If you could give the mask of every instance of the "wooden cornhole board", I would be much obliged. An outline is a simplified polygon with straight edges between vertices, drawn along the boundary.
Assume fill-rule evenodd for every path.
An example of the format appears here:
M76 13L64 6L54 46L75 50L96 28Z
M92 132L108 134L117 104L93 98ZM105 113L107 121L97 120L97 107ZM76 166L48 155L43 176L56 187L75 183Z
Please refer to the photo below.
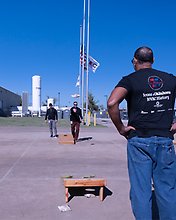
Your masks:
M90 178L86 179L88 178L84 179L64 179L65 195L65 200L67 204L68 200L69 193L68 191L69 187L86 187L84 188L93 187L100 187L99 196L101 201L103 201L103 198L104 188L106 185L106 180L104 179Z
M59 136L58 140L59 144L74 144L74 140L72 135L70 134L59 134Z

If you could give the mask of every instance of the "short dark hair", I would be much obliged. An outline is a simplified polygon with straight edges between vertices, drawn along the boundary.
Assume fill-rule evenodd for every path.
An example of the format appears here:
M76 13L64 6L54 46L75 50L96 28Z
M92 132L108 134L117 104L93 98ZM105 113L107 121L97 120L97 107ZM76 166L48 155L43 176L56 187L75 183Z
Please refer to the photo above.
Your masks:
M152 64L154 61L153 56L153 52L151 48L144 46L142 47L140 47L135 51L134 56L140 63L143 63L148 62Z
M49 103L49 106L52 106L52 103Z
M73 105L78 105L77 101L74 101Z

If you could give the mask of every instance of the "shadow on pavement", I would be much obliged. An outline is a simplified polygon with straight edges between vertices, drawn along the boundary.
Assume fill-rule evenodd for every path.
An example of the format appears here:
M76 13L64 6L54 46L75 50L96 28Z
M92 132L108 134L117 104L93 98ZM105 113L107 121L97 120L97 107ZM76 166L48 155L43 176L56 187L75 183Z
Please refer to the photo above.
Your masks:
M93 198L91 197L99 196L99 193L100 187L70 187L69 189L69 193L70 195L68 201L69 201L75 196L84 196L88 198ZM111 190L110 190L106 187L104 187L104 196L103 201L107 196L111 196L113 194Z
M91 140L93 138L91 137L82 137L84 138L80 138L76 141L79 142L86 141L87 140Z

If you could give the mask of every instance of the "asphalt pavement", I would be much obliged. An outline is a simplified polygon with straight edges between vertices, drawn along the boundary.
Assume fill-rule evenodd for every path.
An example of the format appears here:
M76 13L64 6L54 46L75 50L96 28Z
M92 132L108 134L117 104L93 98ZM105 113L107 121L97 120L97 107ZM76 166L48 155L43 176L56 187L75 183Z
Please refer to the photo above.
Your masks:
M0 127L0 220L6 220L95 220L99 219L104 220L134 220L130 206L129 195L129 183L127 170L126 153L126 140L117 133L112 123L108 120L101 121L105 127L81 127L80 136L80 141L76 144L59 144L57 138L50 138L49 132L47 127L36 127L10 126ZM61 212L57 206L65 206L65 192L63 182L63 177L73 176L73 178L82 178L92 176L96 178L103 178L107 180L107 185L104 190L105 194L103 202L99 200L96 188L95 191L88 190L86 193L91 194L90 198L87 198L84 193L80 193L79 189L75 191L68 204L72 211ZM70 128L60 128L58 134L65 134L70 133Z

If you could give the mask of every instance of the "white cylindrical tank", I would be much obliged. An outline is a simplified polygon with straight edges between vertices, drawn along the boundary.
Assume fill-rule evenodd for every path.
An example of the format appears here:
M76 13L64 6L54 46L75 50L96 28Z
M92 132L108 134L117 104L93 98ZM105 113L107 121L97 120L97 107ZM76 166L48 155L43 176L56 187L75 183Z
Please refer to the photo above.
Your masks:
M36 75L32 77L32 106L33 112L38 112L40 116L41 99L41 77L37 75Z
M52 98L48 98L47 102L47 106L49 109L49 107L50 102L53 106L54 102L54 99Z

